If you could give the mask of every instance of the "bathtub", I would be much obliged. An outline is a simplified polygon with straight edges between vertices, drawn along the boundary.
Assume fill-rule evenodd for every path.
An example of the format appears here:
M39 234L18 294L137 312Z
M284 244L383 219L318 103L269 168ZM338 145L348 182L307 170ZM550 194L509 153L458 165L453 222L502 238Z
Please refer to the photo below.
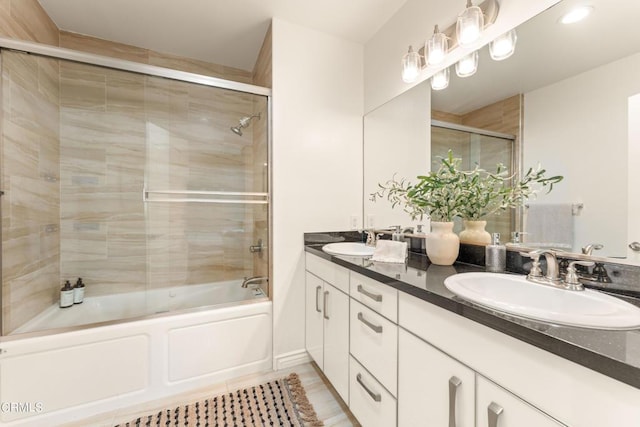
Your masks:
M50 329L65 328L83 325L124 320L150 315L191 309L201 307L215 306L219 307L243 301L249 301L266 297L262 290L254 286L250 288L241 288L242 281L229 281L167 288L107 295L85 297L83 303L66 308L60 308L58 304L53 305L11 333L13 334L26 333Z
M272 303L258 289L242 289L239 282L224 282L214 284L179 287L140 293L87 297L83 303L67 309L52 307L21 327L20 333L82 324L93 324L73 329L63 329L37 336L38 332L13 335L0 339L0 425L50 426L171 396L214 385L234 377L272 369ZM134 316L148 316L132 320L111 322L116 319ZM205 308L192 308L204 304L212 304Z

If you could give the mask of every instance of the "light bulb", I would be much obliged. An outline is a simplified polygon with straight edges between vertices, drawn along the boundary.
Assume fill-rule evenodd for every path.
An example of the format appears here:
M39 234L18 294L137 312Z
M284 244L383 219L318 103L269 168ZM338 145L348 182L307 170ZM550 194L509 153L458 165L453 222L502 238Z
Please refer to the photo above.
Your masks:
M482 10L477 6L472 6L471 0L468 0L466 9L458 16L456 26L456 33L458 44L461 46L467 46L475 42L479 38L484 26L484 16Z
M427 63L432 66L442 63L448 50L448 40L445 34L440 32L437 24L434 29L434 33L431 38L427 41L426 45L427 59Z
M559 22L563 24L570 24L578 22L586 18L593 10L593 6L580 6L571 10L560 18Z
M467 77L472 75L476 73L478 65L478 53L479 52L475 51L470 54L464 57L458 62L457 62L455 67L456 73L459 77Z
M431 86L433 90L441 90L447 88L449 83L449 70L450 69L446 68L434 74L431 78Z
M408 51L403 57L402 62L403 71L402 69L402 77L403 81L407 83L411 83L415 81L419 74L420 70L420 55L414 51L411 45Z
M515 30L512 30L494 39L490 44L489 49L491 58L498 61L503 60L509 57L514 53L515 49L515 45L517 40L517 36Z

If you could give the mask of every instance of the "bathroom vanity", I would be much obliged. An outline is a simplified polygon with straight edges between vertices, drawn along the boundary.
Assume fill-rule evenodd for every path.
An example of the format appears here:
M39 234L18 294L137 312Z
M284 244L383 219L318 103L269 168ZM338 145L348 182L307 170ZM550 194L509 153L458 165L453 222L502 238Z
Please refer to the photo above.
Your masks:
M626 426L640 426L640 330L612 331L567 327L516 318L480 307L457 298L444 285L444 278L457 273L483 271L482 267L460 263L445 267L429 264L424 255L411 254L407 264L376 264L365 258L328 255L317 245L306 245L306 345L308 352L341 396L359 422L365 426L418 426L422 425L467 427Z

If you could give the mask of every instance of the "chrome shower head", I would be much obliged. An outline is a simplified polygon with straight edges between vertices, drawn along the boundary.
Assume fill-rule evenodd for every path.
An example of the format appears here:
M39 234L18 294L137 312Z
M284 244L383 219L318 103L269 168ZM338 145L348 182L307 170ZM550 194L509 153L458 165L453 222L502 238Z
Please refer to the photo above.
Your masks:
M234 133L240 136L244 135L243 134L242 129L248 127L250 124L252 119L256 118L259 120L262 114L258 113L251 116L246 116L241 118L238 125L230 128Z

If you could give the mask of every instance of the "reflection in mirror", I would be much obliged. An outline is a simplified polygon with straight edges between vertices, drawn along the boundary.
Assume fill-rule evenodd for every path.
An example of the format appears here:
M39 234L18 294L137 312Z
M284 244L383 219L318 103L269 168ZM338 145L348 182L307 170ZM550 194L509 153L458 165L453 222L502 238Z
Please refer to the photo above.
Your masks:
M464 80L453 75L448 89L432 93L433 118L443 121L457 120L472 112L484 112L482 119L472 123L459 120L461 124L515 135L522 167L535 166L539 163L553 175L562 175L566 179L549 194L531 201L522 218L528 244L532 246L568 242L567 250L579 253L590 244L601 244L603 249L592 252L594 256L629 258L630 262L640 263L640 257L627 246L632 242L640 240L640 227L637 214L640 202L639 178L640 156L637 146L640 142L639 120L640 68L640 31L630 31L640 13L640 2L633 0L606 1L592 0L593 13L583 21L568 25L561 24L558 19L579 1L565 0L517 28L518 42L514 55L505 61L491 61L487 48L481 49L478 73ZM554 224L563 224L548 234L543 234Z

